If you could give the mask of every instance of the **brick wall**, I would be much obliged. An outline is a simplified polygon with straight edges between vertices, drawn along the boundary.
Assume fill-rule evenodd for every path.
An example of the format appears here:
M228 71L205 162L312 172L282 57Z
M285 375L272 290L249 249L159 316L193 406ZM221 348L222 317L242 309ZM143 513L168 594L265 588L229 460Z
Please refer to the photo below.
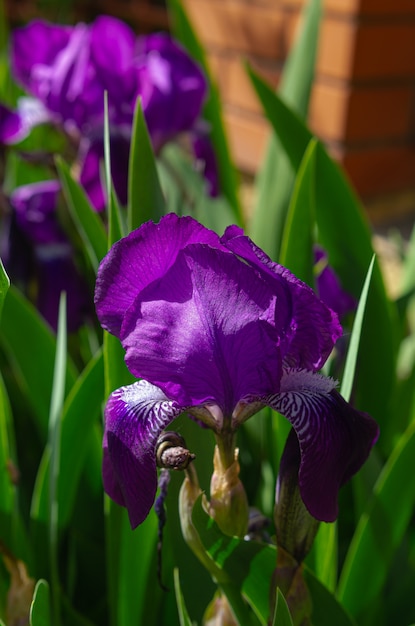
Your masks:
M332 154L342 163L360 193L368 197L415 186L415 1L408 0L324 0L324 14L321 27L315 82L310 102L309 123L315 133L324 140ZM261 113L259 104L241 65L242 59L247 58L260 73L276 86L287 54L293 42L303 0L184 0L197 30L208 51L212 71L217 80L223 97L231 147L238 165L248 172L254 172L264 154L269 128Z

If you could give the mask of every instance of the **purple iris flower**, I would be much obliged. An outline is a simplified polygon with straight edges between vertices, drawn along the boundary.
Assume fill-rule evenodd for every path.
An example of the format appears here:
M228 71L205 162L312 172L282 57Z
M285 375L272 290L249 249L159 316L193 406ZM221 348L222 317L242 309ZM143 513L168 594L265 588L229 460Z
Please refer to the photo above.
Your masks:
M73 250L59 224L57 217L57 208L61 185L53 179L16 188L10 196L10 203L12 210L7 236L7 241L3 241L3 255L6 268L13 279L21 280L27 285L33 278L37 283L36 304L40 312L52 327L56 330L58 314L60 293L64 290L67 294L67 315L69 332L75 331L82 323L90 308L87 287L79 273L74 262Z
M154 501L157 486L155 448L158 435L180 414L185 411L212 429L218 437L226 437L265 405L281 413L290 421L297 435L301 454L299 485L301 496L310 513L319 520L331 521L336 518L338 489L361 467L378 436L378 427L371 417L352 408L337 392L335 381L318 373L342 332L337 316L312 291L285 268L273 262L236 226L229 226L221 238L191 218L167 214L157 225L149 221L115 244L101 263L97 278L95 300L97 314L103 328L119 338L126 352L126 363L132 374L141 380L112 392L105 410L103 477L105 490L117 503L127 507L133 528L145 519Z
M356 299L342 288L338 277L332 268L328 265L328 256L324 249L319 246L314 246L314 260L317 271L316 284L316 290L319 297L330 308L336 312L340 318L347 314L356 310L357 304Z
M194 131L199 126L198 122L206 94L207 84L203 72L179 44L166 34L153 34L138 38L126 24L113 17L100 16L90 25L80 23L73 27L56 25L38 19L13 32L11 47L13 77L35 98L32 106L19 104L18 111L21 117L21 127L28 131L36 124L47 120L63 129L79 149L80 179L96 209L104 209L104 197L102 187L98 190L100 166L103 154L104 91L108 93L108 107L111 138L111 153L115 188L120 198L126 198L125 176L118 175L121 170L128 171L128 158L133 117L137 98L141 98L144 113L156 154L169 141L181 133Z

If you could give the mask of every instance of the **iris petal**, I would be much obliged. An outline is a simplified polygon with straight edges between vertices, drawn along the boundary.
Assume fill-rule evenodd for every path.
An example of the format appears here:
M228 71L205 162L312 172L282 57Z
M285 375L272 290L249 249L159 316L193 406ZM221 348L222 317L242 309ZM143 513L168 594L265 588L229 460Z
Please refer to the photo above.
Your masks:
M333 381L317 374L301 371L287 373L282 382L282 392L266 399L267 404L287 418L295 429L299 442L301 454L301 461L299 473L299 487L302 498L311 515L322 521L331 522L336 519L338 512L337 496L339 488L356 473L366 460L378 436L378 427L374 420L367 414L356 410L344 400L334 387Z
M101 325L112 334L119 336L125 312L144 288L164 275L175 262L178 254L186 245L193 242L206 243L216 247L220 246L218 235L204 227L192 218L188 217L179 218L174 214L168 214L160 220L159 224L148 222L114 245L101 263L98 274L95 295L96 309Z
M342 334L342 329L336 314L317 298L312 289L300 280L284 267L274 262L244 234L241 229L235 226L230 226L225 232L221 240L224 245L260 271L262 275L267 275L277 293L276 324L281 330L281 339L280 348L283 356L284 364L288 367L308 369L314 371L321 369L333 348L336 341Z
M166 274L143 291L127 313L120 337L126 352L126 362L131 372L137 377L146 378L163 389L169 397L189 406L210 402L218 403L224 414L230 416L237 402L247 395L263 396L271 389L279 389L281 366L279 353L276 348L277 336L272 324L275 304L274 293L254 270L229 253L214 249L209 246L193 244L186 247Z
M108 401L105 411L105 428L103 446L104 450L103 465L103 478L105 490L112 499L128 509L131 526L134 528L146 518L154 502L157 486L157 476L155 450L158 437L162 431L183 409L175 402L169 400L160 389L143 380L122 388L113 392Z

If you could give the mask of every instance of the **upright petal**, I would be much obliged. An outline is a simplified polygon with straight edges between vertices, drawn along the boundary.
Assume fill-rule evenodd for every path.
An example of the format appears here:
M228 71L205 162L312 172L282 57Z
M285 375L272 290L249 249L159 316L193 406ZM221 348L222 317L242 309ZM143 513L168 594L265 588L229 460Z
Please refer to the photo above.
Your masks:
M30 24L14 30L11 37L11 59L13 75L29 92L36 93L37 89L33 75L33 70L36 65L52 65L57 55L67 44L72 33L73 27L56 25L43 20L33 20Z
M182 47L169 36L161 33L158 33L138 38L136 46L136 56L137 74L139 82L139 94L142 98L144 112L151 137L156 151L167 141L179 133L191 130L200 114L206 93L207 85L206 79L201 69Z
M65 242L66 238L58 221L57 214L58 197L61 189L59 181L55 180L47 180L20 186L13 191L10 197L10 203L16 215L16 220L18 225L28 238L32 245L47 245Z
M316 291L320 299L330 308L337 313L340 318L348 313L355 311L357 307L357 303L356 299L342 288L339 278L329 264L327 254L321 247L317 246L314 249L315 268L317 269L316 284Z
M95 295L96 310L102 327L118 337L126 311L145 287L160 278L175 263L178 253L188 244L194 242L206 243L220 248L219 236L204 227L191 217L180 218L172 213L163 217L158 224L147 222L114 245L101 263L98 272Z
M110 105L115 103L121 106L127 103L131 104L136 87L136 78L133 66L134 51L136 38L132 29L125 23L114 17L102 15L98 17L91 26L91 58L100 81L108 92L109 101Z
M19 114L0 103L0 144L12 144L21 141L27 134L22 120Z
M342 329L336 314L317 298L312 289L300 280L284 267L274 262L258 247L247 237L243 235L242 230L234 225L226 230L221 242L233 252L243 258L251 265L259 270L263 276L267 275L277 292L276 324L281 340L280 347L286 367L302 368L314 371L321 369L333 348L336 341L342 334Z
M108 401L105 411L105 428L103 446L103 478L105 491L114 501L127 508L132 528L142 523L147 516L154 502L157 488L157 477L155 449L158 437L162 430L185 409L167 398L161 390L144 380L122 388L113 392Z
M342 398L336 390L334 381L314 373L302 371L290 371L285 373L281 385L281 393L265 398L266 403L287 418L291 423L297 435L301 453L301 460L299 474L299 487L302 498L311 515L322 521L331 522L336 519L338 512L338 492L341 486L355 474L366 460L378 436L378 427L375 421L367 414L356 410Z
M195 244L187 246L178 256L175 264L157 281L141 292L127 313L119 336L126 351L126 362L131 372L138 377L143 377L162 388L169 397L189 406L210 402L219 405L225 416L230 416L238 401L247 396L259 396L279 387L281 364L274 328L270 321L274 317L275 297L267 282L262 281L257 272L233 255L206 245Z

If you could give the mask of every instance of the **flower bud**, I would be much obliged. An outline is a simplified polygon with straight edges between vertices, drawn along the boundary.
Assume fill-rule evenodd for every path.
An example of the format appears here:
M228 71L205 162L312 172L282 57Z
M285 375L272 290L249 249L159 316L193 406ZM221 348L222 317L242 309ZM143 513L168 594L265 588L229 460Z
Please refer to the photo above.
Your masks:
M310 550L317 532L319 524L318 520L312 517L306 508L301 498L298 481L298 474L300 463L300 449L295 431L291 430L287 440L281 460L277 484L274 517L276 531L277 545L290 554L298 563L302 562Z
M156 450L156 457L157 465L161 468L173 470L185 470L195 458L195 455L188 450L182 436L175 432L171 431L164 431L158 438Z
M218 446L216 445L214 455L214 471L211 479L210 492L209 514L213 517L221 529L223 533L232 536L244 537L247 532L249 511L247 497L243 486L239 478L239 474L240 468L238 460L238 449L235 449L234 460L229 467L226 467L220 454Z

